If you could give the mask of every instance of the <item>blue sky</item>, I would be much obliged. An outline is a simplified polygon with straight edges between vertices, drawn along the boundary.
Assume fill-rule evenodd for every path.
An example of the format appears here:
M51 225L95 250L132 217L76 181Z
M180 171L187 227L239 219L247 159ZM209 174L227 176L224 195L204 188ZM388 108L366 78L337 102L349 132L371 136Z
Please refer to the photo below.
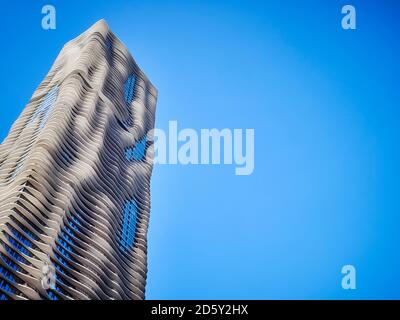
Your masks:
M49 69L64 43L78 35L99 19L105 18L118 37L122 40L159 91L156 127L167 129L169 120L177 120L179 128L255 128L255 170L251 176L235 176L233 166L201 166L159 165L154 168L152 182L152 205L149 235L149 267L147 293L148 299L311 299L400 298L399 217L399 100L399 4L395 1L349 1L357 9L357 30L347 32L341 28L341 8L347 1L206 1L59 1L26 1L2 4L0 66L2 73L0 80L0 137L1 141ZM41 7L49 3L55 5L57 12L57 30L46 31L41 28ZM357 290L346 291L341 288L341 266L353 264L357 271Z

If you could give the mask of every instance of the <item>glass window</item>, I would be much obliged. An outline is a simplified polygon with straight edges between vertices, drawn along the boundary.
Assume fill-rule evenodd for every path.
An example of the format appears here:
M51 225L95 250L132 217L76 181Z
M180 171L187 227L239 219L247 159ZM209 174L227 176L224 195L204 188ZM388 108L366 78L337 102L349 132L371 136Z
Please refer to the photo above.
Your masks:
M125 158L129 161L141 161L145 157L146 149L146 141L147 141L146 137L144 137L134 146L126 149L125 152Z
M124 85L124 93L125 101L130 105L133 99L134 95L135 77L134 75L130 75L126 81Z
M126 203L124 207L123 218L122 230L120 242L120 248L125 252L133 247L136 230L136 226L138 209L136 202L137 201L131 200Z

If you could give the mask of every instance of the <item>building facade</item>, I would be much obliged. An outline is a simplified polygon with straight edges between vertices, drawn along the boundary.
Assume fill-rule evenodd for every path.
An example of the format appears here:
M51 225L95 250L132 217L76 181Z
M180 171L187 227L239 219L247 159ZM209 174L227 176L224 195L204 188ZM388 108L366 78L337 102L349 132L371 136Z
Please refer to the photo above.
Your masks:
M157 91L137 65L126 48L111 31L103 19L65 45L48 73L0 146L0 299L144 299L147 269L147 235L150 207L150 181L152 169L152 139L147 138L154 126Z

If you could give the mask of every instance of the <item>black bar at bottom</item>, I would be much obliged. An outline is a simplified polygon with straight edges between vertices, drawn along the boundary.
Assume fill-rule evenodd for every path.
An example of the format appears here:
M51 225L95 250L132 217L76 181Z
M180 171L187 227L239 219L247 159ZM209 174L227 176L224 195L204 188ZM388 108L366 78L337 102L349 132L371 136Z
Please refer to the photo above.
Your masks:
M4 316L5 312L20 316L43 316L54 317L61 316L73 320L77 317L86 314L90 320L97 316L114 320L127 319L137 319L141 320L148 319L263 319L273 315L283 316L288 315L300 316L302 314L309 315L341 317L358 316L366 312L370 315L396 314L400 306L399 301L349 301L327 300L312 301L250 300L191 300L185 301L165 300L155 301L150 301L8 301L0 302L0 319Z

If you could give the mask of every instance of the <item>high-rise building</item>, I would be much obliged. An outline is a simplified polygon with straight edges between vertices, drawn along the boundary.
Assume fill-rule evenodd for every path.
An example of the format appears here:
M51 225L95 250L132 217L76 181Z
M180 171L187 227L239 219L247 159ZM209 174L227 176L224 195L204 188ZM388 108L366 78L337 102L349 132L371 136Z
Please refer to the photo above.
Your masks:
M152 169L152 139L146 138L154 126L157 91L137 65L126 48L111 31L103 19L65 45L48 73L0 146L0 299L144 299L147 269L147 234L150 206L150 180Z

